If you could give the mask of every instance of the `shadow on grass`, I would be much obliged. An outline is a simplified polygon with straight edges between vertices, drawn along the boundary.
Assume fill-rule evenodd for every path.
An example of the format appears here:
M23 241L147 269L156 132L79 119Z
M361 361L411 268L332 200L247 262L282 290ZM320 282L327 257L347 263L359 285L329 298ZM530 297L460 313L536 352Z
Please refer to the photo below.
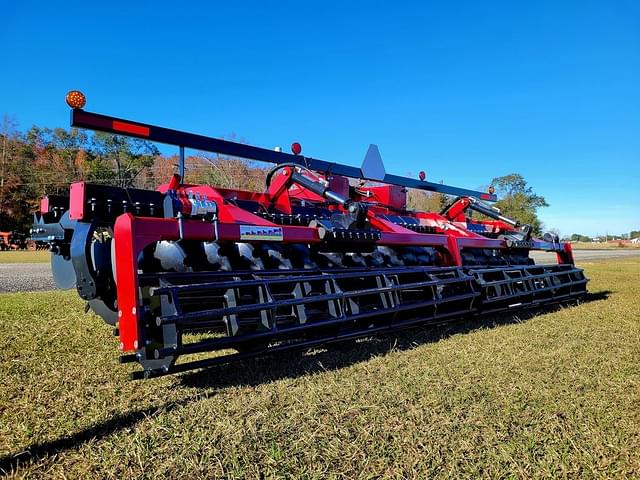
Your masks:
M509 313L495 314L488 317L476 317L452 321L437 325L418 325L411 328L354 341L339 342L315 348L310 351L294 351L247 360L240 362L241 368L230 368L226 365L220 365L181 375L180 380L182 386L204 388L223 388L240 385L253 386L285 378L293 378L322 371L337 370L392 351L399 351L411 349L421 345L440 341L454 335L468 333L474 330L489 328L523 322L541 314L554 311L569 305L565 304ZM612 292L608 290L596 292L589 292L578 303L588 303L607 299Z
M65 451L74 449L92 440L99 440L117 432L132 427L145 418L160 412L168 412L187 404L199 397L190 397L174 402L169 402L163 405L134 411L124 414L117 415L106 421L94 425L67 436L61 437L55 440L31 445L20 452L0 457L0 474L6 474L17 471L20 467L42 458L55 455Z
M462 320L440 325L416 327L354 342L337 343L314 349L310 353L290 352L239 362L238 367L232 368L222 365L182 375L179 382L186 387L217 389L233 386L254 386L286 378L293 378L322 371L337 370L392 351L407 350L425 344L436 342L457 334L464 334L474 330L524 322L540 314L558 310L560 305L534 310L517 312L517 314L498 314L488 318L477 318ZM31 462L77 448L92 440L99 440L119 431L130 428L149 416L161 412L169 412L202 398L202 394L116 416L106 421L52 441L32 445L19 452L0 457L0 473L10 473ZM588 292L579 303L607 300L612 291Z

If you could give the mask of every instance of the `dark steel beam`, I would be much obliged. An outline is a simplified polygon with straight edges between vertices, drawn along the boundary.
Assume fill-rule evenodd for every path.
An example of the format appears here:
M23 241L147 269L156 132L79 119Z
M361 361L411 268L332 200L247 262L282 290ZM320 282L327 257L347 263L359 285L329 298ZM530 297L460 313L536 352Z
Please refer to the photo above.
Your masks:
M73 127L83 128L140 138L155 142L173 145L183 148L189 148L275 164L294 163L322 173L329 173L359 179L379 181L365 176L360 168L253 146L186 132L161 127L85 111L80 109L73 109L71 115L71 123ZM424 181L390 174L385 174L384 183L457 196L469 196L479 198L486 201L497 201L497 196L493 194Z

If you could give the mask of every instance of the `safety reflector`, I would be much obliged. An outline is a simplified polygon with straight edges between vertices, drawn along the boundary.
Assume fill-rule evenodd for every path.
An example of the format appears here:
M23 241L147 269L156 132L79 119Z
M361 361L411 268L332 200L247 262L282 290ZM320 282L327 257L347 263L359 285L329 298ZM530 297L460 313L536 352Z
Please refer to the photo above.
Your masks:
M113 130L124 132L136 135L149 136L149 127L120 121L115 121L115 119L112 123Z

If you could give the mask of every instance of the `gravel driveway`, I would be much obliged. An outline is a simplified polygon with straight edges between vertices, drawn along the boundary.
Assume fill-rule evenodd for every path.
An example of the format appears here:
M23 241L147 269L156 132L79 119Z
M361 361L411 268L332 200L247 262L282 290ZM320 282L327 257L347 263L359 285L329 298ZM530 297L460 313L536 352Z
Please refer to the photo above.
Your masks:
M51 272L51 267L49 263L8 263L4 264L0 264L0 292L15 292L38 291L43 291L56 289Z
M636 256L640 256L640 249L634 249L632 250L574 250L574 259L578 265L582 262L600 259L623 258L628 258ZM556 254L548 252L532 252L531 257L538 263L556 263Z
M0 264L0 292L14 292L43 291L56 289L51 273L51 269L49 263L14 263L12 264ZM640 249L636 250L578 250L574 251L575 258L578 265L582 262L599 259L618 258L627 258L636 256L640 256ZM537 263L556 263L556 254L545 252L533 252L532 256Z

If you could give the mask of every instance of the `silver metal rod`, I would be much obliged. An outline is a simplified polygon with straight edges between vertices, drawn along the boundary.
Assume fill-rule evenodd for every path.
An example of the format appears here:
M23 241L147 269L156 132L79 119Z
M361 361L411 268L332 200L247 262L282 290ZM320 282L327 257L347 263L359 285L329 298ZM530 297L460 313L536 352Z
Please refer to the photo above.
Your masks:
M185 147L180 145L179 150L179 174L182 182L184 182L185 178Z
M340 204L340 205L344 205L345 204L347 200L343 197L337 193L330 190L325 190L324 195L327 199L332 200Z

